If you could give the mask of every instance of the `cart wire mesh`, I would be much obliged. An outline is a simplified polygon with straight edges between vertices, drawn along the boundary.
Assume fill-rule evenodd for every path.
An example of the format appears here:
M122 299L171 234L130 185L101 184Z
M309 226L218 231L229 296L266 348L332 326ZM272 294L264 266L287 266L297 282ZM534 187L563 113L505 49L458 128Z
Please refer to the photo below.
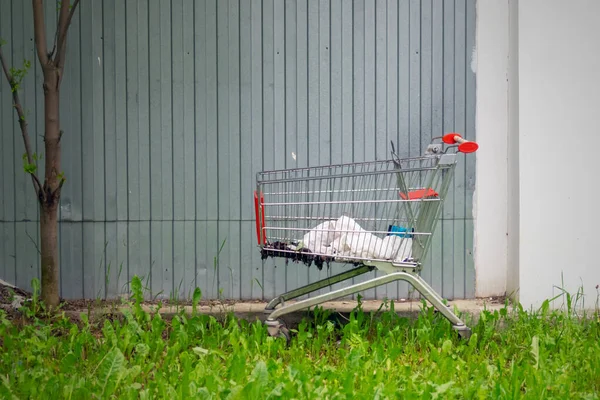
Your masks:
M358 265L370 262L414 263L417 267L426 255L456 164L455 153L432 153L419 157L401 159L395 156L388 160L258 172L255 203L257 238L263 260L269 257L280 257L309 265L313 263L320 269L331 262L340 262Z

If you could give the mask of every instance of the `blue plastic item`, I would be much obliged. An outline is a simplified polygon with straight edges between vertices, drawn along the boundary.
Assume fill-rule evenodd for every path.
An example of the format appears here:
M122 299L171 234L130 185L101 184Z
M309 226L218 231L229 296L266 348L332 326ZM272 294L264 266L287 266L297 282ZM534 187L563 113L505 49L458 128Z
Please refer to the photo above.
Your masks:
M388 228L388 236L394 235L397 236L401 237L412 238L413 235L409 233L405 233L410 231L407 228L399 226L389 225ZM414 229L411 229L410 232L414 232Z

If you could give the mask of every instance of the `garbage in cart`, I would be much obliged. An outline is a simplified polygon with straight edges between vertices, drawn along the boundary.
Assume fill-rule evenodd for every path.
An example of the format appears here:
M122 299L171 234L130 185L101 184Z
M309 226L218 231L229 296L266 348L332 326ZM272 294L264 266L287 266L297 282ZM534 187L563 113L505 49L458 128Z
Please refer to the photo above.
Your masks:
M392 159L385 160L259 172L257 176L257 189L254 195L257 239L262 258L275 257L316 266L320 269L326 264L336 262L354 265L352 269L280 295L271 301L264 310L270 314L266 321L270 335L289 337L285 326L279 318L283 315L398 280L408 281L442 313L462 336L468 337L470 330L444 303L442 298L419 276L424 258L430 246L432 235L457 162L457 152L470 153L478 149L477 143L465 140L455 132L432 140L423 157L399 158L392 144ZM377 277L292 304L284 305L288 301L376 269L385 272L384 276Z
M336 220L327 221L320 224L304 235L301 241L292 241L290 245L280 242L275 242L272 246L266 245L263 250L263 257L274 256L291 258L297 260L293 255L298 253L322 256L323 260L329 262L352 262L358 259L371 259L392 260L396 262L407 262L410 258L412 247L412 240L397 233L389 233L383 239L364 229L350 217L343 216ZM283 255L280 250L287 250L290 256Z

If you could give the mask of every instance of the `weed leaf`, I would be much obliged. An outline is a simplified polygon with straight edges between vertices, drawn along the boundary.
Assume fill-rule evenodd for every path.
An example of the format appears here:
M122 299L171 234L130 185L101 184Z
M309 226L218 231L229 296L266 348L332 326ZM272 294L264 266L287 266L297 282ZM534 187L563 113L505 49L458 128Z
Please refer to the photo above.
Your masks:
M534 367L537 371L539 364L539 339L537 335L532 338L531 349L531 354L533 355L535 362Z
M101 367L99 369L99 377L102 385L101 396L112 394L117 387L124 369L125 358L121 351L116 346L106 357L102 363Z

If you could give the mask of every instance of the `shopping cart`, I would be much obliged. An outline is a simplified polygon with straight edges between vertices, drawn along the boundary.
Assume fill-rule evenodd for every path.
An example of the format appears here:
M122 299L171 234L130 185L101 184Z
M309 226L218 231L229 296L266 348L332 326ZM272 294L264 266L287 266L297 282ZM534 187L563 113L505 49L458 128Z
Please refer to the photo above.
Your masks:
M263 260L269 257L284 258L288 262L315 264L319 270L333 261L353 265L352 269L282 294L270 301L264 311L269 314L265 322L270 336L282 336L289 340L289 334L281 317L286 314L311 307L395 281L406 281L425 297L452 325L462 338L469 338L471 330L444 303L441 297L420 275L423 261L431 244L432 236L456 165L458 152L467 153L475 152L479 146L474 142L465 140L458 133L450 133L431 141L423 157L399 158L392 143L392 157L388 160L269 171L257 173L257 189L254 197L258 246ZM384 275L290 304L285 302L375 270L384 271Z

